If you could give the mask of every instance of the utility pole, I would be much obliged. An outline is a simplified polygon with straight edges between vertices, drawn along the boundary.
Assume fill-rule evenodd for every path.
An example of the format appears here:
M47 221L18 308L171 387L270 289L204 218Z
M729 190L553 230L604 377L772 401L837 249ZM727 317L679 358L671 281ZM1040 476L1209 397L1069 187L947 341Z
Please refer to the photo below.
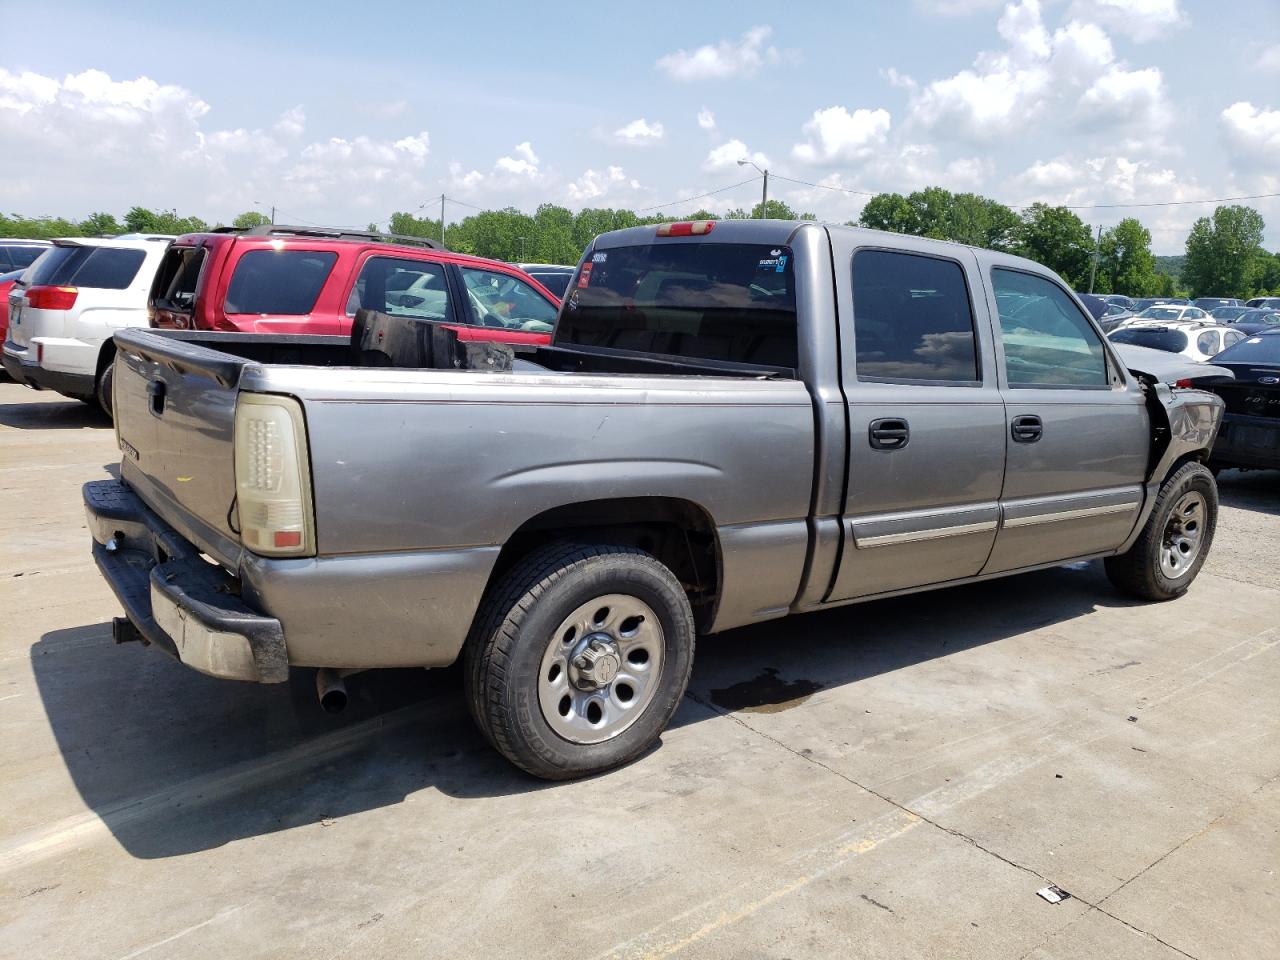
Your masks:
M1089 287L1089 293L1092 294L1094 290L1096 275L1100 252L1100 243L1102 232L1102 227L1100 224L1097 229L1097 237L1095 241L1095 249L1091 267Z
M445 240L445 195L443 191L440 200L441 204L440 217L440 241L442 246L444 246Z
M527 237L521 236L517 238L520 243L521 251L521 262L527 262L526 243Z
M762 201L761 208L761 218L767 217L768 186L769 170L761 168L751 160L745 159L741 159L736 162L738 166L750 165L762 175L763 179Z
M270 219L271 225L275 225L276 213L276 209L275 205L272 205L271 210Z

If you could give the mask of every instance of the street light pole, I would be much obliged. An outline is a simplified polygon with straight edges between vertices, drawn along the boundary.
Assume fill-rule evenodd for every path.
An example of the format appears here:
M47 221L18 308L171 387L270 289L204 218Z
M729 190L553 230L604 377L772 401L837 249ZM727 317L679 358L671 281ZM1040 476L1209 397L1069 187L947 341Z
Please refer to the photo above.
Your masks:
M741 159L736 162L738 166L750 165L762 175L763 179L763 183L761 209L761 218L765 218L767 214L768 190L769 173L768 169L762 169L752 161L745 159Z
M1102 227L1100 224L1097 229L1097 238L1095 242L1095 248L1094 255L1092 260L1089 287L1089 293L1093 294L1094 290L1096 275L1100 252L1100 243L1102 232Z

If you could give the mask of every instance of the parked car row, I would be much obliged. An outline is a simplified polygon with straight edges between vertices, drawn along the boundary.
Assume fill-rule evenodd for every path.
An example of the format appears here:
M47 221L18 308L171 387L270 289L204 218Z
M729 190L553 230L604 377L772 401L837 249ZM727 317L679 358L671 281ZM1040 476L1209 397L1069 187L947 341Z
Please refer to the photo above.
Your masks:
M74 238L44 243L31 265L11 282L5 301L9 321L3 348L3 368L17 381L96 404L110 413L115 331L136 326L253 333L349 335L356 310L364 308L448 324L464 340L533 345L548 343L560 299L515 266L453 253L433 241L366 233L271 225L249 229L226 228L178 237L128 235L106 239Z

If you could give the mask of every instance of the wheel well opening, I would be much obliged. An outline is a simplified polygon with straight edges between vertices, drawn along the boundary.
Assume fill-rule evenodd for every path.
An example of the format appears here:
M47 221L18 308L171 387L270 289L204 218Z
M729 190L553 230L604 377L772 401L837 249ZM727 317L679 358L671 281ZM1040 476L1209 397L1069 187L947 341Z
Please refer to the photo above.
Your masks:
M489 579L490 586L498 582L519 560L542 545L559 540L573 540L590 544L616 544L634 547L649 553L668 567L686 589L699 631L708 628L713 619L720 590L721 564L719 545L713 521L704 509L690 501L660 496L592 501L553 508L525 522L505 543Z
M109 364L113 361L116 351L114 340L108 339L101 347L95 371L95 378L100 377Z

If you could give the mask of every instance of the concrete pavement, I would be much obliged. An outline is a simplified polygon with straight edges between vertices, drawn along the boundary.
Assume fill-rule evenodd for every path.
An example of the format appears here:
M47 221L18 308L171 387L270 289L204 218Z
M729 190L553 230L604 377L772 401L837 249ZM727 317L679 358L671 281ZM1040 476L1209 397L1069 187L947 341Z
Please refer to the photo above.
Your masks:
M469 724L455 671L374 673L351 679L352 708L336 723L291 698L288 689L212 681L138 645L113 646L108 625L119 609L90 562L78 487L117 461L111 430L84 405L0 383L0 725L0 957L144 959L168 957L616 957L1259 958L1280 956L1280 474L1223 474L1219 534L1206 569L1187 597L1165 605L1137 605L1116 594L1094 563L732 631L701 642L689 696L659 748L630 767L586 782L549 786L526 778L491 751ZM1053 906L1034 893L1052 882L1073 895Z

